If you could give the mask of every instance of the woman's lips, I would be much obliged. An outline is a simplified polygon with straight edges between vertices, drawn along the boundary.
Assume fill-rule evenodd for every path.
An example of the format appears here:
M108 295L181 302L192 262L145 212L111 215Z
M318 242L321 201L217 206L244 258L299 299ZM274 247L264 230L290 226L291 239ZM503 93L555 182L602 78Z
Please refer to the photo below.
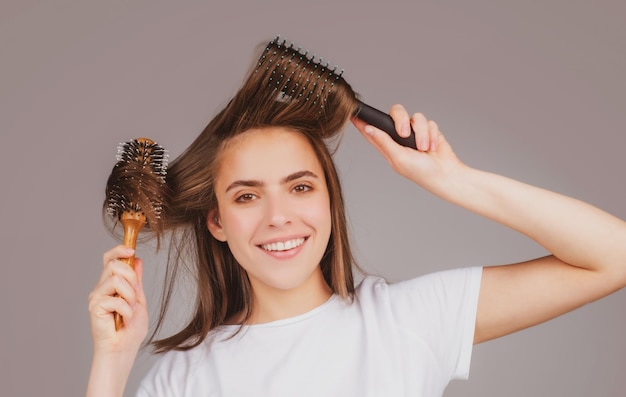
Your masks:
M267 251L278 252L291 250L292 249L298 247L304 243L305 238L301 237L302 238L297 238L291 239L284 241L279 241L260 245L260 247Z

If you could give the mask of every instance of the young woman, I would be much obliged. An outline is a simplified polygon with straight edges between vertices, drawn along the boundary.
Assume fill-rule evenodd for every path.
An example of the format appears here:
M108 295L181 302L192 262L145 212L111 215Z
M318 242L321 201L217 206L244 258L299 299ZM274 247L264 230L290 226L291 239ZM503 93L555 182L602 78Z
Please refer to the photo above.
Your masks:
M173 234L171 280L176 280L181 260L194 261L197 296L193 318L178 334L152 343L162 356L140 386L138 396L239 396L402 395L441 396L450 379L467 377L473 345L546 321L626 286L626 223L583 202L464 165L456 156L435 123L419 113L411 115L399 104L389 110L399 135L408 136L412 126L418 151L398 145L385 133L353 117L357 96L341 78L325 98L325 109L313 112L301 102L278 99L257 83L254 71L231 101L167 171L173 200L165 204L164 219ZM380 151L396 172L443 199L519 231L545 247L552 255L521 263L483 268L459 268L393 284L368 275L355 287L352 272L354 265L348 238L340 184L327 143L350 119L363 136ZM120 245L103 254L103 273L89 300L94 343L94 354L87 396L121 396L137 352L148 330L146 302L141 283L142 263L137 259L135 272L119 260L133 254ZM124 327L115 332L113 312L123 315ZM158 329L169 304L166 300L158 324Z

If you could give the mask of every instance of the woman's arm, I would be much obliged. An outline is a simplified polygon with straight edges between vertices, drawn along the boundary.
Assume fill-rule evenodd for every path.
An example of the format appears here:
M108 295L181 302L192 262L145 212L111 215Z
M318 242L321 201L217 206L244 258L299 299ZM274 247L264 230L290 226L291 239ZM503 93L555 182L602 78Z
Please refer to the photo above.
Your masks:
M607 295L626 286L626 222L581 201L494 174L470 168L458 160L435 123L416 113L410 118L402 106L395 105L390 112L395 121L399 134L411 124L415 131L418 151L399 146L384 133L356 119L353 123L375 147L384 155L396 171L443 199L507 226L528 236L548 250L553 255L516 264L484 268L477 313L475 343L493 339L545 321Z
M484 268L483 279L480 293L475 338L476 343L495 338L548 320L618 290L626 285L626 223L586 203L500 176L463 167L454 178L456 186L446 189L448 200L521 232L545 247L553 255L518 264Z
M89 296L89 308L94 348L91 370L86 393L87 397L107 396L105 397L122 396L136 356L139 348L147 333L148 319L145 295L142 286L142 261L137 257L134 262L134 271L125 263L117 259L131 257L134 252L123 246L117 246L103 255L104 266L100 280ZM114 312L120 313L123 318L123 325L119 330L115 330Z

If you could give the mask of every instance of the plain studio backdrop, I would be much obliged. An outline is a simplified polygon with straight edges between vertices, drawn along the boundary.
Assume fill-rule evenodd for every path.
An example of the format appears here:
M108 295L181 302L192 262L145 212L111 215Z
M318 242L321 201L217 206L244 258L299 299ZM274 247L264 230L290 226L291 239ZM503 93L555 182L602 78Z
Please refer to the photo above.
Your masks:
M261 44L279 34L345 69L344 76L369 104L386 110L397 101L436 120L459 157L470 165L583 199L624 219L626 215L626 184L624 180L626 136L626 7L622 1L389 1L273 0L261 2L87 1L2 0L0 7L0 137L2 248L0 351L3 368L0 377L2 396L75 396L83 394L89 371L92 348L86 298L100 275L102 253L117 243L102 226L101 213L105 182L113 166L118 143L141 136L151 137L169 150L172 159L181 153L238 88ZM544 255L545 251L527 238L439 200L398 176L352 126L348 126L336 156L345 192L356 256L364 269L394 281L452 267L509 263ZM626 290L539 326L481 345L474 350L470 381L452 383L445 396L625 396L626 388ZM145 286L155 320L165 259L148 244L138 249L145 262ZM128 397L155 359L146 350L138 358L128 386ZM176 298L182 310L168 321L168 331L183 326L187 295L181 288Z

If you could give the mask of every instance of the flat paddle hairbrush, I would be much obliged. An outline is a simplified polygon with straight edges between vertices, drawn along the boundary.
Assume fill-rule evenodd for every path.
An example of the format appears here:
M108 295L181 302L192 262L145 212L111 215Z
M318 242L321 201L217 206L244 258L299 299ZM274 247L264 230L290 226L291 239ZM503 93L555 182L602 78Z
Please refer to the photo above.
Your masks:
M288 103L296 103L300 106L310 107L317 115L333 109L332 104L327 102L330 93L340 84L348 85L342 77L343 71L337 72L337 67L330 68L328 62L324 63L323 58L310 55L308 51L302 51L300 47L295 47L294 43L287 44L286 40L277 37L269 42L259 59L256 74L260 75L259 79L265 83L264 89L270 88L267 99ZM415 135L412 129L409 137L400 137L396 131L394 122L390 115L364 103L360 100L355 98L355 107L354 116L380 129L390 135L394 141L401 145L416 149Z
M122 144L118 147L117 161L107 181L104 208L106 212L114 220L113 229L120 222L123 227L123 245L135 249L140 230L145 227L159 234L162 230L161 212L163 203L167 196L167 186L165 182L167 163L167 153L161 146L147 138L138 138ZM115 312L115 326L118 331L122 325L122 317ZM134 269L134 257L121 259Z

